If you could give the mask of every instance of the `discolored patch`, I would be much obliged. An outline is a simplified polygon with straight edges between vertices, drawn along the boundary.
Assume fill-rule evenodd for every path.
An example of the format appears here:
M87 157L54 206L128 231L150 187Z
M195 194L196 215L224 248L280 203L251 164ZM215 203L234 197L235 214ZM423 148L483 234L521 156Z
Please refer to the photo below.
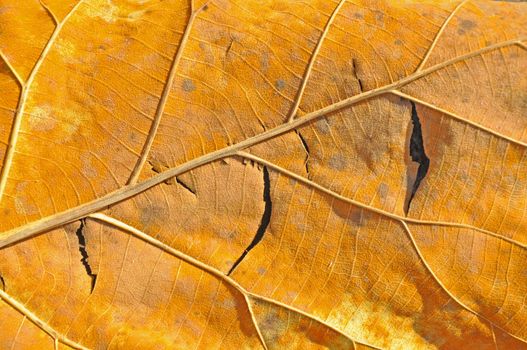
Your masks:
M278 90L282 90L285 88L285 84L286 85L284 80L282 79L277 79L275 82L275 86Z
M186 78L186 79L183 80L182 87L185 92L191 92L197 89L195 85L191 79Z
M469 20L461 20L458 26L458 34L462 35L470 31L476 27L476 25L473 21Z

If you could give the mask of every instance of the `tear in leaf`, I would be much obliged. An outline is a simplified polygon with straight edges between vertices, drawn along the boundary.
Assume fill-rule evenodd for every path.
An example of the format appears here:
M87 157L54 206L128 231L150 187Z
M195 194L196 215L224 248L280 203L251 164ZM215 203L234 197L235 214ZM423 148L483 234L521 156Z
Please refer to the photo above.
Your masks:
M79 251L82 257L80 261L83 265L88 275L91 279L90 293L93 292L98 274L94 274L88 261L88 254L86 248L86 244L84 234L85 223L85 219L82 220L80 220L80 226L76 231L76 235L78 239L79 247Z
M421 182L426 175L428 170L430 161L425 152L423 141L421 125L414 101L410 101L412 108L411 118L412 120L413 128L410 140L410 155L413 161L419 163L419 165L413 186L412 185L411 193L406 206L405 212L408 212L412 201L417 190Z
M272 202L270 192L270 181L268 168L264 166L263 169L263 176L264 182L263 199L265 203L265 207L262 216L260 224L254 237L252 241L239 258L238 258L229 271L227 275L230 275L242 261L245 257L262 239L266 230L269 225L271 217L272 209Z

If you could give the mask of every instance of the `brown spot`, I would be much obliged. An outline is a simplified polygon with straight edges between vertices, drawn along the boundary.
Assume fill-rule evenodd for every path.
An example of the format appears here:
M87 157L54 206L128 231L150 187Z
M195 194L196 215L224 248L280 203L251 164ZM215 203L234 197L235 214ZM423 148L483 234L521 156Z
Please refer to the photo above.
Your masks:
M334 155L333 155L329 158L328 163L329 167L336 170L343 170L347 168L347 161L345 157L341 154L336 154Z
M459 23L458 30L458 34L462 35L476 27L476 25L473 21L469 20L463 20Z
M141 223L145 228L149 228L153 225L159 222L160 218L162 218L168 215L166 207L154 205L147 205L147 206L139 208L140 210L139 215L139 219Z
M185 92L191 92L195 90L196 88L192 80L187 78L183 80L182 87Z
M279 90L283 90L285 86L285 81L283 79L279 79L275 81L275 87Z
M328 134L330 131L330 127L326 119L324 118L325 119L321 119L316 122L315 123L316 126L318 131L323 134Z
M263 52L260 57L260 68L263 72L267 72L269 68L269 55L267 52Z
M389 186L385 183L381 183L378 189L379 196L383 199L386 198L387 195L389 191Z
M361 209L353 209L351 213L350 214L350 218L354 225L357 226L361 227L364 226L365 223L363 219L363 210Z

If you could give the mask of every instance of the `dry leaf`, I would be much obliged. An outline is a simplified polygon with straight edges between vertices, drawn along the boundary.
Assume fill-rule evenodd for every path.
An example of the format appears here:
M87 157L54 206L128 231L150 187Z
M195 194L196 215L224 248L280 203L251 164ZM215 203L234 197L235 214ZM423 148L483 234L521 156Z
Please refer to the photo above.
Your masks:
M323 348L338 349L527 349L527 3L468 1L368 1L144 0L1 0L0 11L0 349L184 349Z

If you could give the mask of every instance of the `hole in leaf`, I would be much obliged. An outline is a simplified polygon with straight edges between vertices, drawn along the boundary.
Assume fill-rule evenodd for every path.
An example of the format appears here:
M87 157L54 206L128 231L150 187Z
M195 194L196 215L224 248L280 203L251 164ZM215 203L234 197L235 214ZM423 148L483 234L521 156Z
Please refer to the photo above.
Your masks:
M308 176L309 178L309 166L308 161L309 163L310 152L309 147L305 139L302 134L298 131L296 131L296 132L300 139L304 149L306 153L306 156L304 162L305 169Z

